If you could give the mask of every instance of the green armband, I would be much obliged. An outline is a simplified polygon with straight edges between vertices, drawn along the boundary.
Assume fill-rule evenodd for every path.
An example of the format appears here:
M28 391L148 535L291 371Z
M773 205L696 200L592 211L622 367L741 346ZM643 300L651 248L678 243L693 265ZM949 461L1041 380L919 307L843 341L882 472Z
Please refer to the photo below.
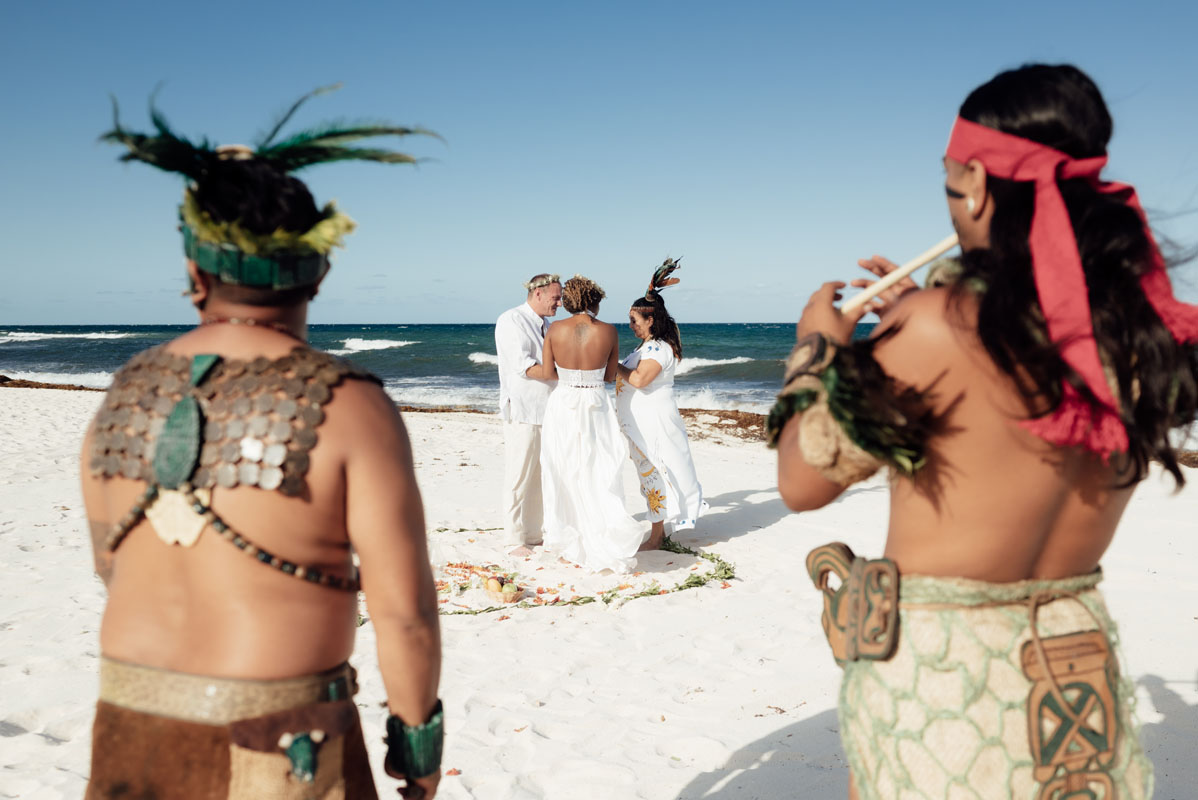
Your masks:
M387 718L385 743L389 746L385 761L391 772L413 778L421 778L437 772L441 765L444 735L442 702L438 699L429 719L422 725L408 726L394 713Z

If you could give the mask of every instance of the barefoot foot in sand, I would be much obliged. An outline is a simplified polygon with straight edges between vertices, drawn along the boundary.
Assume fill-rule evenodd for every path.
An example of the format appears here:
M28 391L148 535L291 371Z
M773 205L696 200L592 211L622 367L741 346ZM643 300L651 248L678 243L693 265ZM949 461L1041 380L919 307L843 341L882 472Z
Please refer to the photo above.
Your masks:
M664 539L664 523L660 522L656 522L652 524L650 534L644 543L638 548L638 552L641 552L661 549Z
M521 557L528 557L534 554L535 550L533 549L538 545L521 545L508 552L511 555Z

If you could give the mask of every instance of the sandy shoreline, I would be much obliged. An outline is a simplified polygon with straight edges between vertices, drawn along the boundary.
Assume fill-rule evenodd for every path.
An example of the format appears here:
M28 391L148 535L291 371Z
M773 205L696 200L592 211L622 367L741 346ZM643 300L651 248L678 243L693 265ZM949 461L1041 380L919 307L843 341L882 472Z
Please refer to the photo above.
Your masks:
M689 422L700 476L713 509L681 543L722 557L735 566L736 577L697 588L618 603L526 608L442 617L445 647L442 690L447 716L446 768L460 771L442 781L444 798L640 798L680 800L844 796L846 781L834 707L839 676L819 627L820 602L803 569L809 548L839 538L861 553L880 553L886 516L886 486L879 477L853 488L826 509L802 515L789 514L776 496L773 454L718 412L696 411ZM81 434L101 394L8 387L0 396L0 676L0 797L77 798L86 782L103 591L93 574L76 473ZM1193 520L1198 514L1198 471L1189 469L1189 486L1176 495L1156 469L1133 498L1104 566L1106 599L1120 625L1125 671L1136 681L1146 744L1157 769L1157 798L1191 797L1198 773L1192 753L1198 734L1198 544ZM578 594L605 589L562 567L505 557L497 530L503 435L494 415L432 412L407 414L436 569L464 560L516 570L545 586ZM380 771L383 691L374 656L373 629L362 626L353 660L361 673L360 706L381 789L393 787ZM641 560L639 580L672 581L696 564L674 554L653 552ZM624 483L627 506L637 516L643 513L630 466Z

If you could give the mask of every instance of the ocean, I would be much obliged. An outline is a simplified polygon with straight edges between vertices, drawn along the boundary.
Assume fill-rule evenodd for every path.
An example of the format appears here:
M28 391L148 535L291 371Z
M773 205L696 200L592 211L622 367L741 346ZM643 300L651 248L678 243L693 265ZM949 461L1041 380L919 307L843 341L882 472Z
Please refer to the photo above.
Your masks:
M312 346L348 358L382 378L388 394L399 404L418 406L454 406L494 412L499 398L492 324L414 324L410 325L312 325L308 331ZM783 363L794 342L794 323L695 324L680 324L684 355L677 371L675 389L680 407L767 412L779 387ZM182 334L191 326L0 326L0 373L10 378L55 383L69 383L106 388L114 371L134 354ZM621 356L640 344L625 324L619 326ZM855 336L866 336L873 324L859 324Z

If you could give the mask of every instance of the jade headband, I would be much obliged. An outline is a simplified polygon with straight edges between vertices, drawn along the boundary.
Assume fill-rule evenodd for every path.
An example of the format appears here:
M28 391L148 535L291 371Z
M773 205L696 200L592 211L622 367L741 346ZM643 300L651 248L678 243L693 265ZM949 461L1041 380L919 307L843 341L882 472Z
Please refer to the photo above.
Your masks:
M1064 382L1062 402L1050 415L1021 423L1026 430L1056 445L1078 445L1105 457L1128 449L1128 437L1118 412L1118 403L1107 383L1093 332L1085 276L1071 223L1057 180L1087 178L1099 193L1115 196L1140 215L1151 246L1150 263L1140 283L1146 297L1177 343L1198 342L1198 307L1176 300L1164 264L1132 185L1100 180L1099 173L1108 161L1106 155L1079 160L1050 147L957 117L945 155L963 164L976 158L994 178L1035 183L1035 205L1029 236L1034 280L1050 338L1059 348L1063 359L1081 377L1102 406L1093 409L1070 384Z
M330 264L328 255L318 253L277 255L272 258L246 254L232 244L200 241L188 224L181 224L184 251L188 259L193 260L199 270L217 276L223 283L279 290L315 285L328 271Z

